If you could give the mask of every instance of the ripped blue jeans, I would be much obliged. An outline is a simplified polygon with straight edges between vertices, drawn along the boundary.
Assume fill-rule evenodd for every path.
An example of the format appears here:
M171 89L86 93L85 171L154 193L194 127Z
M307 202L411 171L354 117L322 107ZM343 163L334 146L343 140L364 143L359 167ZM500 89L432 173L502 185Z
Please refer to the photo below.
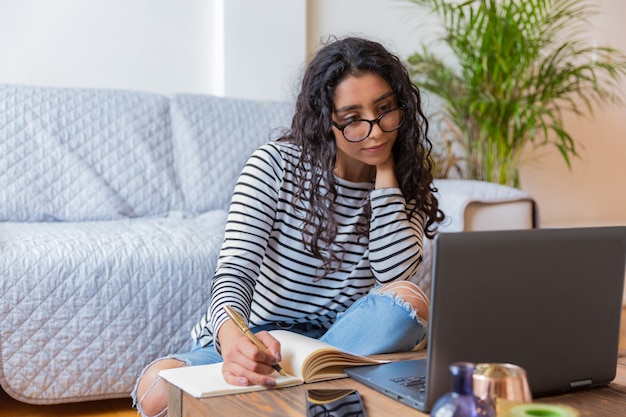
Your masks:
M344 312L339 314L336 320L326 332L317 327L310 326L306 329L299 328L292 330L322 341L343 350L362 355L367 355L408 351L414 348L426 335L427 328L426 324L420 320L410 305L392 293L379 293L373 290L359 299ZM185 362L189 366L221 362L222 358L216 351L213 344L203 347L195 342L189 352L168 356ZM273 324L251 327L253 333L286 328Z
M389 292L380 292L374 289L359 299L344 312L339 314L336 320L327 331L316 326L301 326L295 327L291 330L322 341L343 350L362 355L367 355L396 352L408 351L412 349L427 336L427 323L417 316L416 312L409 303ZM169 355L166 357L180 360L188 366L200 365L221 362L222 358L215 348L213 343L204 347L195 342L189 352ZM286 328L273 324L251 327L252 333ZM132 392L133 402L142 413L136 397L137 386Z
M374 289L366 295L360 298L344 312L339 314L336 320L320 339L328 344L353 353L364 355L408 351L412 349L426 336L427 326L416 314L410 304L397 297L392 293L379 293Z

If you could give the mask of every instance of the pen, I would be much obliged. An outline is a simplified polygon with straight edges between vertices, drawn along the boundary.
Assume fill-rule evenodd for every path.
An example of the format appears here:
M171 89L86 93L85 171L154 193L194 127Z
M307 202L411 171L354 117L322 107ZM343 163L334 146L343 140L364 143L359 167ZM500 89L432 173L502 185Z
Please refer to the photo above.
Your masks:
M229 305L226 305L224 308L228 315L233 321L245 336L246 336L260 349L266 352L268 352L266 347L258 340L245 323L241 316ZM283 376L286 376L286 374L282 369L279 364L276 364L272 367Z

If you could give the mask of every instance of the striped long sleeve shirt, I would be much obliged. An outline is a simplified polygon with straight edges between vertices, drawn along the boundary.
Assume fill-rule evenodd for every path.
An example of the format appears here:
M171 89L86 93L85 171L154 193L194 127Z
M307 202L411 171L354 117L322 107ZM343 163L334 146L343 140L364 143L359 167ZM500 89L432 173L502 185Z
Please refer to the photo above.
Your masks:
M260 147L248 160L235 187L227 220L224 239L211 287L211 301L206 313L192 331L192 336L205 346L214 341L214 336L227 318L222 306L230 304L248 319L250 327L271 323L293 324L309 323L328 328L338 315L375 285L408 279L417 271L422 259L422 243L425 215L421 212L409 218L408 213L412 206L406 202L399 188L374 189L374 182L354 183L336 177L338 195L333 209L338 225L338 233L334 243L342 255L340 267L322 279L316 281L323 271L322 261L314 257L305 247L302 239L303 217L307 204L303 201L293 201L297 185L293 179L300 149L291 143L271 142ZM359 236L358 227L369 222L369 237ZM367 218L365 207L368 198L371 204L371 215Z

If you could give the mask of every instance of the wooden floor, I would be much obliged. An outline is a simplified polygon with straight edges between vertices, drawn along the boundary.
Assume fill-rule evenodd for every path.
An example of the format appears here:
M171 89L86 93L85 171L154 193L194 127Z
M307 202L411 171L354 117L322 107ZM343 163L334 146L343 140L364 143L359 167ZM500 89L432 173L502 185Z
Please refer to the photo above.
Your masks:
M137 417L137 412L131 406L131 399L126 399L58 405L46 406L39 406L24 404L11 399L7 394L0 390L0 417L106 417ZM620 341L620 349L626 350L626 307L622 314Z
M138 417L137 411L131 407L132 403L131 398L113 400L65 404L42 406L33 405L21 403L10 398L4 391L0 390L0 417Z

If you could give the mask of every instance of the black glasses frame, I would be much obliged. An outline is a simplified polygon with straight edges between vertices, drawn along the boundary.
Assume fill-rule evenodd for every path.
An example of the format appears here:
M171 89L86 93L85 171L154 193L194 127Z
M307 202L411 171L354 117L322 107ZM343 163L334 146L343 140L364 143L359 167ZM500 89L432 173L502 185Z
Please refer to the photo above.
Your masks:
M368 138L371 133L374 124L377 124L382 131L387 133L392 132L399 129L402 124L404 120L404 113L406 110L406 108L402 106L387 111L381 114L375 119L371 120L363 119L359 119L348 122L344 124L340 125L334 121L332 121L333 125L342 132L344 139L352 143L356 143L361 142ZM368 122L370 125L367 135L363 138L359 140L351 140L346 137L344 132L345 128L355 122ZM402 110L402 116L399 123L397 127L391 130L385 130L380 124L380 120L386 115L392 112L398 110Z

